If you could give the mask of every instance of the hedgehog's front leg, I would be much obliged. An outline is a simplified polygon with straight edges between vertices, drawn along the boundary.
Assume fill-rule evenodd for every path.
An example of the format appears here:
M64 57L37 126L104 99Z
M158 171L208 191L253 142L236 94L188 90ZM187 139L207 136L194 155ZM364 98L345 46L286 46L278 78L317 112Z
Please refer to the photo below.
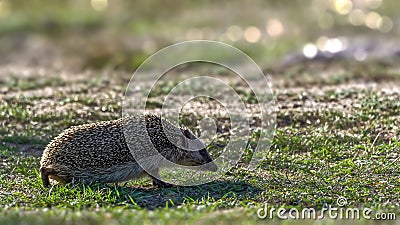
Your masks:
M154 174L157 176L152 176L151 174L147 174L153 179L153 185L158 187L163 188L173 187L173 185L165 182L157 178L158 177L160 177L159 170L160 169L157 169L153 171L152 170L152 174Z
M162 181L163 180L158 179L154 177L152 177L153 181L153 185L156 186L161 187L159 188L164 188L173 187L173 185Z
M42 182L44 187L48 187L50 184L49 176L53 171L54 173L54 170L46 168L40 168L40 174Z

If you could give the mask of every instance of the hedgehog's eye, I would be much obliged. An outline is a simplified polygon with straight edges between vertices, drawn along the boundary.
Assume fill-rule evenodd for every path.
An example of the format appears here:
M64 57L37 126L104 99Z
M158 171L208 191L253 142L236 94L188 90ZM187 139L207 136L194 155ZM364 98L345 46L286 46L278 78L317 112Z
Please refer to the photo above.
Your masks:
M177 145L178 148L184 149L188 149L189 145L187 138L186 139L185 135L179 135L179 139Z

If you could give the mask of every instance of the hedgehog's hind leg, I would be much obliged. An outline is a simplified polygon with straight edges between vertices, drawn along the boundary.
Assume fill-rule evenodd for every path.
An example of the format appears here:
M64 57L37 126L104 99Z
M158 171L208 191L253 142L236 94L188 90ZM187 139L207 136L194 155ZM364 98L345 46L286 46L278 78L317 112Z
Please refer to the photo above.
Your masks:
M169 183L167 183L157 178L153 177L152 176L153 181L153 185L156 186L161 187L159 188L164 188L173 187L173 185Z
M55 180L63 184L70 183L72 180L73 179L65 176L60 176L59 172L58 172L52 168L42 168L44 167L40 168L40 172L42 181L44 187L46 187L50 186L50 177Z

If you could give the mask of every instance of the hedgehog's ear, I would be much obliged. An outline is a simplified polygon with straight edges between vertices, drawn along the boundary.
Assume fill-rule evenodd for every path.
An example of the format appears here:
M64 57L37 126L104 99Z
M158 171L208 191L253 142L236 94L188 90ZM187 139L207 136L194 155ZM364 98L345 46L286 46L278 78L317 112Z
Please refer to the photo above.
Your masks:
M185 129L184 128L182 132L185 137L190 139L191 135L189 131Z
M184 136L187 138L192 140L196 138L189 130L185 129L180 128L182 129L181 130Z

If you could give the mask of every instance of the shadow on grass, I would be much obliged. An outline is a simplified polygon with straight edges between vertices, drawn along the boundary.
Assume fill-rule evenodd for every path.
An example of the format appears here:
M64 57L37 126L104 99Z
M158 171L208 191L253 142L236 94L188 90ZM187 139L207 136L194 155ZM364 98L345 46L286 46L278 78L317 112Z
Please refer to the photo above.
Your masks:
M229 181L216 181L196 186L185 187L157 188L151 186L145 187L117 186L119 187L102 184L93 184L89 186L83 185L78 185L73 188L83 191L85 189L100 190L115 199L112 204L117 205L129 205L135 208L140 208L153 209L166 207L173 208L183 204L190 205L204 205L217 204L217 207L223 207L233 202L232 200L241 201L251 199L260 194L263 190L257 187L252 186L246 182L240 181L235 182Z

